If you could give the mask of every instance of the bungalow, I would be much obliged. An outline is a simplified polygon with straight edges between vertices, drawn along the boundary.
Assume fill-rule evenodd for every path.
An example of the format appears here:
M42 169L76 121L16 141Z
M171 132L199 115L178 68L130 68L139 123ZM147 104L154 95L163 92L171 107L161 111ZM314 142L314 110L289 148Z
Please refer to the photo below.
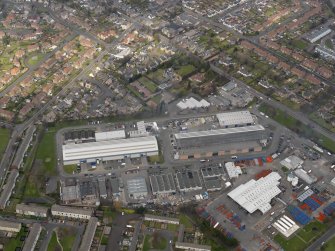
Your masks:
M301 70L296 67L295 67L291 69L291 73L294 75L299 76L297 77L302 78L304 77L306 73L305 72Z
M47 84L43 86L42 91L48 95L48 96L52 96L53 86L53 84Z
M0 99L0 108L6 108L10 100L10 97L9 96L5 96L1 98Z
M25 51L22 49L20 49L16 51L15 54L15 58L21 58L25 55Z
M9 74L5 74L5 76L4 74L0 80L0 83L6 84L10 82L12 80L12 76Z
M310 83L317 85L320 85L321 84L321 80L314 76L315 75L309 74L306 76L306 80Z
M17 76L20 72L20 69L18 67L14 67L10 70L10 74L13 76Z
M38 44L31 44L33 45L29 45L27 48L27 50L29 53L37 51L40 49Z
M13 112L2 109L0 109L0 117L5 119L9 121L12 121L15 115Z
M92 48L88 49L87 49L83 55L84 58L92 59L94 56L95 50Z
M303 62L302 65L309 69L314 71L316 70L318 66L315 62L311 60L306 58Z
M57 62L55 58L50 58L46 61L45 62L42 67L43 67L48 70L52 68L56 63Z
M331 78L333 74L332 70L331 70L328 68L324 66L323 66L319 68L318 69L318 73L325 78L329 79L330 78Z
M2 38L6 35L4 31L0 30L0 39L4 39Z
M92 39L91 41L90 39L85 37L81 35L79 37L79 41L82 46L87 47L93 47L94 43L93 45Z
M72 73L73 69L73 67L71 66L66 66L68 67L64 67L62 70L62 73L66 75L68 75Z
M28 103L24 105L19 112L19 118L21 118L21 119L27 116L27 115L34 107L35 106L31 103Z
M45 69L41 68L37 69L34 73L34 76L38 78L45 78L47 75L47 71Z
M35 95L32 99L31 103L36 107L40 105L40 104L44 102L44 101L47 96L48 95L44 92L39 92L39 93Z

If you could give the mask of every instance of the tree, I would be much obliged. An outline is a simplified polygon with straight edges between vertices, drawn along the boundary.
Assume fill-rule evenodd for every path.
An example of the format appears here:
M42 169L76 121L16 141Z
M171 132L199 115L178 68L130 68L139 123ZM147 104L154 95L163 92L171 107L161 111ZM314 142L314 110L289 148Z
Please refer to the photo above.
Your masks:
M5 35L2 40L3 43L6 47L10 42L10 36L6 35Z

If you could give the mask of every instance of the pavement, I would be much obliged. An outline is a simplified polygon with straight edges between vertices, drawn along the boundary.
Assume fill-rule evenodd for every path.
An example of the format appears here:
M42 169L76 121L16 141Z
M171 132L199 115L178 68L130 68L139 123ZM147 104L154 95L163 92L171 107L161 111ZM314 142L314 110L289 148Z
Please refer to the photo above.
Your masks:
M107 246L106 250L120 251L120 246L119 244L123 237L122 236L123 232L125 229L128 222L132 220L136 220L139 219L140 215L135 214L129 215L125 214L125 215L118 214L113 220L111 232L109 237Z

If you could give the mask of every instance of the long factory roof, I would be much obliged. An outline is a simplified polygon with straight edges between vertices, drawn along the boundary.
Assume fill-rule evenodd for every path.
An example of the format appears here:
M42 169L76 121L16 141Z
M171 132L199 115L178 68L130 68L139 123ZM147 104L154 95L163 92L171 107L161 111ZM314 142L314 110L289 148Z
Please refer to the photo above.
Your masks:
M63 157L64 161L76 160L80 159L99 158L111 156L116 156L130 154L137 154L142 153L153 152L158 151L158 146L156 138L153 136L143 137L122 139L103 141L97 142L93 142L78 144L73 144L63 145Z
M175 136L176 139L181 139L194 138L212 136L226 135L233 134L243 133L259 131L263 131L266 129L261 125L251 125L253 126L236 127L232 128L228 128L212 130L202 131L186 132L176 133Z

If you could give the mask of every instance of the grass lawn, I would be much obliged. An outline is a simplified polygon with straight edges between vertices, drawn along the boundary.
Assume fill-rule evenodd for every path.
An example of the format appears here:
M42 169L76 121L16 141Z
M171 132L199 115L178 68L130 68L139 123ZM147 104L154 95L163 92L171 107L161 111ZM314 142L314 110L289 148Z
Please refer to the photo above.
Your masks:
M176 232L178 230L179 226L180 225L174 224L168 224L167 227L168 230L174 232Z
M146 235L144 239L143 249L142 250L144 251L148 251L152 249L159 250L165 250L167 246L167 241L164 237L159 234L155 232L151 235Z
M71 251L76 235L75 229L64 227L60 227L62 228L57 229L57 234L60 242L63 248L63 251Z
M148 235L146 235L144 239L144 241L142 251L149 251L151 246L150 241L150 236Z
M103 235L102 239L101 240L101 245L107 245L108 243L108 236L107 235Z
M10 136L10 132L9 130L4 128L0 128L0 161L1 159L1 158L5 150L9 140Z
M153 156L148 156L147 159L148 159L148 163L151 164L160 163L158 164L164 163L164 156L161 154Z
M47 251L54 251L61 250L61 248L58 243L57 240L57 236L55 231L53 231L52 236L49 242L47 249Z
M41 195L39 191L39 189L37 185L33 179L29 177L25 187L24 196L24 197L39 198Z
M325 120L318 116L316 115L318 114L313 113L309 115L310 119L312 120L323 127L333 132L335 132L335 127L334 127L330 124L325 121Z
M321 223L317 221L313 221L297 232L292 238L288 239L286 239L283 235L279 234L275 236L275 241L280 244L281 247L286 251L302 251L306 249L309 245L319 237L327 230L328 226L328 225Z
M65 172L69 174L73 174L73 172L77 170L77 165L75 164L71 165L65 165L63 168Z
M325 245L324 243L324 247L323 245L320 250L325 251L334 251L335 249L335 237L334 237L331 239L327 242L326 243Z
M325 42L325 46L330 49L333 50L334 48L334 46L331 40L332 39L327 39Z
M19 232L15 238L11 238L4 246L4 251L11 251L16 250L17 247L22 247L23 243L20 239L23 236L27 236L27 233L24 232L24 228L22 227L20 232Z
M162 97L160 94L155 96L150 100L156 103L158 106L160 104Z
M286 251L302 251L307 247L307 243L306 243L301 239L297 236L295 236L288 240L283 236L283 235L279 234L275 236L274 240Z
M147 78L145 77L141 77L138 81L147 88L150 92L155 93L157 89L157 88L156 84Z
M45 54L39 53L35 53L31 55L27 61L28 66L33 66L40 62L42 59L44 55Z
M180 224L182 224L186 227L184 228L192 228L193 226L193 224L189 217L186 215L182 214L179 216Z
M292 46L301 50L303 50L308 47L308 44L302 40L298 39L293 39L292 41L291 39L292 45Z
M36 159L40 159L43 163L43 167L42 167L46 175L55 175L56 173L56 142L55 138L56 130L53 128L49 128L49 130L44 132L43 138L39 144L36 155Z
M183 77L193 72L196 68L192 65L189 64L189 65L182 66L176 71L177 73L178 74Z
M102 208L103 212L103 216L105 221L106 219L107 223L108 224L112 223L113 218L115 218L117 213L116 211L112 211L110 207L104 207Z
M148 76L155 81L160 82L164 80L164 71L163 69L160 69L156 70L156 71L149 74Z

